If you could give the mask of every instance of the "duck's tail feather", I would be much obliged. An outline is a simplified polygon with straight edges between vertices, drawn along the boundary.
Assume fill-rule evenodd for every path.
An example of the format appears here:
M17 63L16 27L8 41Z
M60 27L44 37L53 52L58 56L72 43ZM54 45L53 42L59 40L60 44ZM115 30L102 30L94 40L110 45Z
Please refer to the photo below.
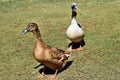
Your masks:
M59 60L62 61L68 60L68 59L70 55L71 50L72 52L72 46L71 46L65 51L64 56Z

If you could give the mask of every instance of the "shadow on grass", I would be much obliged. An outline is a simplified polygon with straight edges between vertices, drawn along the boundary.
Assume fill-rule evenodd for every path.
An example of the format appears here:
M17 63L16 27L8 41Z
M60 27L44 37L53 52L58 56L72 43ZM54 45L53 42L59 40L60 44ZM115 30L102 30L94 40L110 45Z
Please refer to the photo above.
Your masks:
M71 66L73 62L73 59L72 61L68 61L65 67L57 72L59 73L58 74L65 70ZM47 66L44 72L46 75L53 74L56 72L52 70L49 68ZM45 66L42 64L37 65L39 66L33 67L36 69L41 66ZM43 69L42 67L39 71L39 73L42 73Z
M76 49L80 47L80 46L84 47L86 44L84 40L84 38L81 42L77 43L73 43L72 50L73 49ZM70 47L72 44L72 43L69 43L68 47Z

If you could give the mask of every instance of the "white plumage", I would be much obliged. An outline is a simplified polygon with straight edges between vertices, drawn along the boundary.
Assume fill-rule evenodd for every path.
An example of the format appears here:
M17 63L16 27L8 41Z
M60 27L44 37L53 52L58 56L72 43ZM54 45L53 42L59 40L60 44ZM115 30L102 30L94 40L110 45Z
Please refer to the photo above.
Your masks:
M80 27L77 23L76 19L73 18L70 25L67 30L66 33L67 37L72 41L76 43L81 41L83 38L84 34L84 30L81 28Z
M73 42L71 43L81 43L82 40L83 42L84 35L85 33L81 25L77 23L76 18L76 17L78 13L78 8L76 4L77 3L73 3L71 7L72 9L72 18L71 23L66 32L66 35L68 38L69 39ZM80 45L80 47L81 47L81 46Z

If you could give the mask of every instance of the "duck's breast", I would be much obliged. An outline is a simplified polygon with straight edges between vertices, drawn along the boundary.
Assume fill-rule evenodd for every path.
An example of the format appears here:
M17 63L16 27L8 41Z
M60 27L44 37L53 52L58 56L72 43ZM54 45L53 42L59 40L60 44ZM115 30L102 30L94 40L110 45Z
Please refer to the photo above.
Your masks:
M84 34L84 30L81 28L76 24L71 24L68 29L67 28L66 34L69 39L74 39L82 37Z
M43 44L38 41L36 41L36 46L35 44L33 55L35 59L39 62L44 60L45 56L45 55L44 52L45 54L45 49L44 45L41 45Z

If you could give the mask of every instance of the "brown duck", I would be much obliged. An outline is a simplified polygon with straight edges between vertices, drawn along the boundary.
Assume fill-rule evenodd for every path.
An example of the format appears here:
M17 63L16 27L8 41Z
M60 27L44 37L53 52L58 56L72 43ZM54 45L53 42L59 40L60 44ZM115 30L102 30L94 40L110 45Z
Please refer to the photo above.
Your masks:
M55 79L57 74L60 69L64 68L66 64L70 53L72 49L71 48L70 46L66 51L64 51L60 49L55 48L47 45L42 41L40 32L38 28L38 25L35 23L30 23L26 26L28 27L22 32L22 34L26 34L27 32L31 32L35 35L36 41L33 53L33 55L36 61L38 61L40 63L44 64L44 68L42 74L41 74L37 77L44 78L44 71L46 68L47 67L53 70L54 72L55 70L55 74L50 77L52 80L53 80Z

